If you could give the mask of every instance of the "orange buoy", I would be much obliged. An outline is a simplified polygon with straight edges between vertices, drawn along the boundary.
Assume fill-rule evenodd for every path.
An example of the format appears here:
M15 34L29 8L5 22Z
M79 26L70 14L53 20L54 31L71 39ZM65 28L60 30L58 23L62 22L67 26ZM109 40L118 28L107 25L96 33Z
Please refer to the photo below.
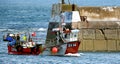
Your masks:
M52 53L57 53L58 52L58 48L57 47L53 47L52 49Z

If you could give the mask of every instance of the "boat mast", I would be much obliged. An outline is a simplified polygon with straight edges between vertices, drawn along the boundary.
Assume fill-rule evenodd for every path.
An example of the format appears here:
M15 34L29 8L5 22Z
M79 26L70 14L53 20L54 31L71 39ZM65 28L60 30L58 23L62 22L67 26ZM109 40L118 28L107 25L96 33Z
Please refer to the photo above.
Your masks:
M65 1L64 0L60 0L61 5L62 4L65 4Z
M65 1L63 0L59 1L62 3L60 4L65 4ZM70 4L70 0L68 0L68 4Z

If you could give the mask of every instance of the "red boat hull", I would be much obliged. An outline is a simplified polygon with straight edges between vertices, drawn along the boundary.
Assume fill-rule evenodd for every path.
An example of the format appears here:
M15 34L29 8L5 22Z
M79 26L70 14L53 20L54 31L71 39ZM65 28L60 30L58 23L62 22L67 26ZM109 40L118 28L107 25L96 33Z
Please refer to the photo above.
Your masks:
M26 48L21 47L23 46L15 47L8 45L8 54L23 55L39 55L40 54L42 50L39 48L36 47Z
M65 54L72 53L72 54L77 53L78 53L78 51L80 43L79 41L73 41L75 42L70 42L67 44L67 48Z

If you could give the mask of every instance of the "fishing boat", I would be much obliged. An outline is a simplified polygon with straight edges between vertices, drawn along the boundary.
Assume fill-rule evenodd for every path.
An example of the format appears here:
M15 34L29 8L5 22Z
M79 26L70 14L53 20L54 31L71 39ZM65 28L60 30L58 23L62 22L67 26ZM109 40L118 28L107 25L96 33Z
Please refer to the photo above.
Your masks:
M35 37L36 33L34 31L34 33L28 36L26 36L26 35L22 37L27 40L22 40L22 38L20 39L21 34L20 36L19 34L19 40L17 35L16 37L16 34L10 33L6 35L4 35L3 40L3 41L7 41L9 43L7 44L8 50L8 54L12 54L21 55L40 55L38 54L42 53L42 44L38 44L36 40L36 39L39 40L39 39Z
M74 11L74 5L71 6L73 6L71 11L60 11L59 15L55 15L54 18L53 16L51 22L49 22L49 26L48 27L46 39L45 44L36 44L36 45L32 47L27 46L25 47L21 45L23 45L23 41L19 41L20 43L22 42L22 44L11 46L12 45L8 44L8 54L12 54L25 55L67 55L65 56L71 55L75 56L74 54L78 53L78 49L80 44L80 42L78 38L79 29L78 31L78 29L73 27L72 24L74 22L80 21L80 16L78 11ZM62 2L57 5L62 5L66 4L64 2L64 0L61 0L61 1ZM8 41L5 38L4 36L4 41ZM36 37L34 36L35 34L35 32L32 36ZM30 40L26 41L26 43L30 42L28 41ZM77 56L79 56L78 54Z
M80 56L75 54L79 53L78 52L79 47L80 45L80 41L78 37L79 32L80 32L78 28L75 28L72 24L75 22L81 21L80 14L79 16L79 11L77 11L75 10L75 6L74 4L70 5L72 4L65 4L64 0L60 0L62 1L58 4L54 4L52 10L52 18L51 22L49 22L48 30L46 40L46 44L45 44L47 48L43 51L43 54L50 55L64 55L69 56L67 55L74 56ZM69 6L71 10L68 10ZM65 9L66 8L68 9Z

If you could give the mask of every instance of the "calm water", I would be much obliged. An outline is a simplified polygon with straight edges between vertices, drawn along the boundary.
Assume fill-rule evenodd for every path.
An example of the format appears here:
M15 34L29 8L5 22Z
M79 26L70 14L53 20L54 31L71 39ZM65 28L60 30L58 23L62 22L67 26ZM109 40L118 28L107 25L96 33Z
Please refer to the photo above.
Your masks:
M47 29L48 24L50 19L51 13L51 8L50 8L54 2L54 1L47 3L49 4L43 4L47 1L46 0L42 2L44 3L38 4L36 1L37 5L29 4L25 5L23 2L23 5L14 5L17 3L11 4L13 3L4 2L1 0L3 3L0 3L0 36L1 36L4 34L4 33L18 31L16 32L25 31L40 31L39 36L42 36L42 38L41 42L44 42L45 40ZM27 55L8 55L7 52L7 43L3 42L1 37L0 38L0 64L120 64L120 52L113 53L101 52L83 52L85 53L79 52L82 55L79 57L69 57L51 56L43 56L37 55L39 56ZM107 0L103 1L99 0L81 0L83 1L77 0L70 0L77 4L83 6L119 6L119 0L115 0L113 3L113 0ZM29 1L32 2L32 0ZM12 0L15 1L17 0ZM3 4L6 3L8 4ZM4 0L6 1L8 0ZM23 1L25 0L21 0Z

